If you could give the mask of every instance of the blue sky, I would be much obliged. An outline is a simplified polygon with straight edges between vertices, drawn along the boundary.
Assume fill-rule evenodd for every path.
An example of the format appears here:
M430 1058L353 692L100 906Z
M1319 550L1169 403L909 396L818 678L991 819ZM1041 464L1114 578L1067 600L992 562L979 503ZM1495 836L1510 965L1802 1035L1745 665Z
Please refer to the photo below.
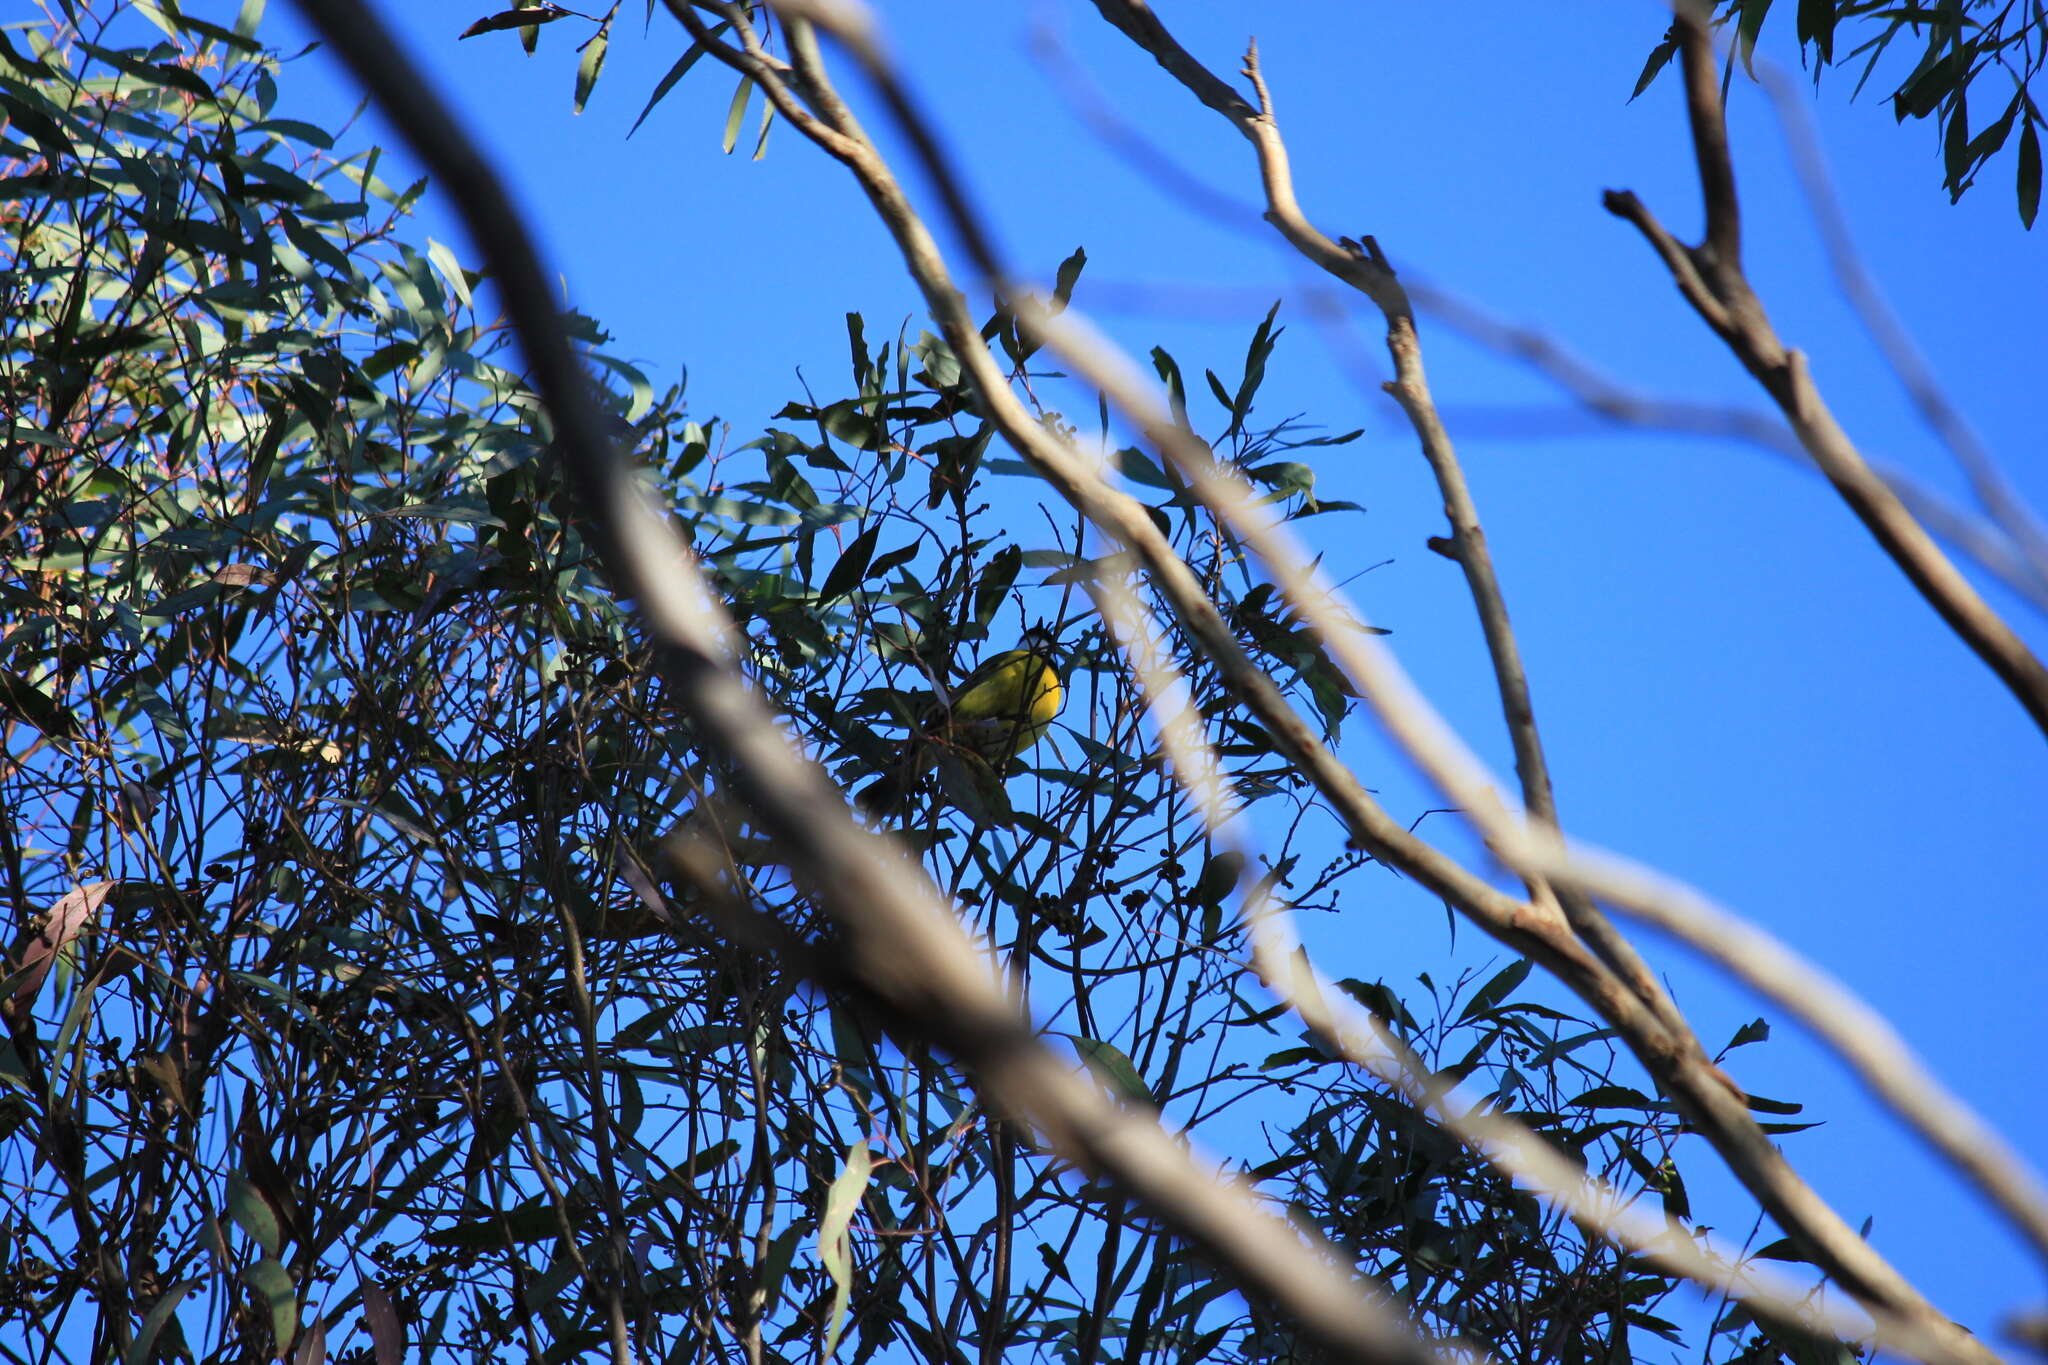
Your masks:
M2048 746L1994 680L1944 629L1824 484L1774 455L1728 443L1627 432L1523 438L1476 420L1496 408L1564 404L1544 382L1424 320L1427 364L1474 486L1527 658L1566 821L1576 833L1684 876L1820 960L1885 1012L1948 1080L2037 1160L2048 1160L2041 1067ZM1487 0L1459 6L1161 6L1186 46L1226 74L1256 31L1307 213L1333 233L1373 232L1398 264L1505 317L1544 329L1630 386L1691 401L1761 405L1748 378L1683 304L1641 240L1598 207L1602 188L1633 188L1682 237L1696 236L1698 205L1673 72L1633 104L1626 97L1664 22L1654 4L1596 0L1548 12ZM844 381L846 311L866 313L871 337L923 321L916 295L850 179L783 126L759 163L718 147L733 80L707 61L627 140L624 134L680 44L621 32L587 111L570 113L577 20L551 26L532 60L505 34L455 41L491 2L382 5L511 177L573 299L662 385L688 366L691 407L753 434L808 376L824 393ZM1163 343L1188 369L1234 374L1257 318L1313 281L1276 243L1196 217L1101 146L1028 52L1028 27L1047 22L1123 116L1214 189L1247 200L1256 187L1247 145L1077 2L964 6L922 0L880 6L897 51L1013 260L1044 276L1079 244L1091 259L1076 302L1136 353ZM2014 212L2009 151L1956 207L1940 189L1934 128L1893 124L1880 77L1858 105L1837 71L1815 105L1845 206L1867 260L1946 385L2025 493L2048 505L2039 459L2047 268ZM1980 1333L2041 1292L2017 1241L1772 1009L1719 984L1678 948L1647 944L1712 1048L1759 1012L1780 1026L1769 1044L1738 1053L1730 1070L1755 1093L1801 1100L1827 1126L1789 1140L1794 1161L1940 1305ZM1357 380L1296 302L1259 410L1368 433L1320 455L1319 490L1367 506L1318 547L1352 590L1441 708L1500 772L1509 768L1478 632L1456 568L1423 548L1442 523L1426 468L1388 400ZM1809 352L1822 390L1863 448L1960 497L1961 482L1839 297L1764 101L1738 77L1732 118L1752 277L1787 341ZM1407 896L1318 925L1316 945L1333 975L1405 977L1446 960L1443 915ZM1364 726L1346 752L1397 813L1436 805ZM331 123L355 102L319 56L286 81L286 110ZM1991 598L2042 649L2048 629L1995 589ZM1766 28L1764 50L1792 62L1789 12ZM1353 310L1356 346L1381 367L1373 317ZM1466 928L1456 957L1481 962L1496 950ZM293 46L294 16L275 11L265 35ZM1740 1235L1740 1201L1722 1198L1717 1222ZM463 240L429 203L425 230Z

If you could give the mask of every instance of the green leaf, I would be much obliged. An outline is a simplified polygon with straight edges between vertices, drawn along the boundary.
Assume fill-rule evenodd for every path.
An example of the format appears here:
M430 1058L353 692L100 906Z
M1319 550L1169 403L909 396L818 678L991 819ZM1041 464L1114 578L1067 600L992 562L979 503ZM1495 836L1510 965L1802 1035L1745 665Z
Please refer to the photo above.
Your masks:
M275 1259L265 1257L244 1269L240 1277L265 1301L270 1317L274 1343L280 1355L288 1347L297 1332L298 1312L295 1290L289 1271Z
M2018 208L2024 226L2030 230L2036 218L2040 203L2042 180L2042 160L2040 144L2036 126L2030 120L2023 131L2018 152L2017 186Z
M447 283L451 290L465 307L473 306L468 278L452 251L444 244L430 237L427 240L427 256Z
M1245 475L1273 490L1276 495L1283 496L1297 494L1312 498L1316 475L1312 466L1298 461L1274 461L1245 470Z
M878 449L886 434L884 425L868 414L857 400L843 400L830 405L818 413L818 421L829 435L865 450L873 451Z
M552 22L571 15L573 11L551 4L540 4L532 7L501 11L477 20L457 36L464 39L489 32L530 27Z
M360 1231L365 1238L373 1238L396 1216L402 1213L411 1215L419 1212L412 1201L462 1149L458 1144L450 1143L430 1152L410 1171L395 1189L374 1202L374 1210Z
M1798 1263L1811 1263L1811 1256L1792 1239L1788 1237L1779 1239L1759 1248L1751 1254L1756 1258Z
M72 713L42 690L18 674L0 670L0 710L21 718L52 739L67 740L79 732L79 723Z
M1656 77L1675 55L1678 49L1678 43L1673 30L1653 48L1631 93L1630 101L1640 96L1653 82Z
M1837 0L1799 0L1796 22L1797 36L1802 47L1809 45L1815 47L1820 65L1829 65L1833 60L1833 36L1839 12Z
M1747 74L1754 80L1753 54L1756 42L1773 0L1739 0L1739 14L1737 24L1737 48Z
M1188 425L1185 385L1179 365L1171 355L1161 347L1153 347L1150 354L1156 371L1166 386L1176 419L1183 426Z
M1195 904L1203 906L1221 905L1233 892L1242 876L1245 865L1244 855L1234 850L1227 849L1217 853L1206 861L1190 895Z
M707 42L716 39L731 27L729 21L722 21L708 31L706 42L694 41L657 84L639 115L634 121L627 135L629 139L657 104L665 97L674 86L709 50Z
M693 1198L695 1182L720 1169L740 1151L740 1144L735 1140L727 1138L692 1154L682 1166L672 1168L652 1186L666 1197ZM699 1043L686 1047L653 1047L652 1051L666 1051L670 1056L695 1058L704 1055L705 1045ZM688 1037L697 1030L683 1030L677 1036Z
M1138 484L1170 491L1178 491L1175 484L1147 454L1138 448L1132 447L1116 451L1114 463L1124 477Z
M1128 1100L1147 1107L1156 1107L1155 1097L1128 1056L1112 1044L1073 1033L1059 1035L1069 1040L1078 1052L1114 1090Z
M1064 260L1057 269L1051 312L1057 313L1063 311L1070 303L1073 291L1087 260L1085 250L1077 246L1074 253Z
M865 392L872 365L866 346L864 334L864 320L859 312L849 312L844 315L848 336L855 386Z
M1973 167L1969 153L1970 145L1966 99L1959 94L1956 102L1947 113L1943 136L1944 184L1951 194L1952 203L1958 201L1967 187L1969 173Z
M773 1313L780 1299L783 1284L804 1231L802 1223L793 1223L772 1239L763 1261L760 1274L760 1290L763 1306L761 1310L764 1316Z
M838 1081L856 1089L864 1096L872 1093L873 1085L870 1073L870 1050L860 1022L846 1004L836 1004L830 1012L830 1023Z
M1230 392L1224 385L1213 369L1205 369L1204 374L1212 395L1216 400L1219 406L1227 412L1233 412L1233 400ZM1233 420L1232 429L1237 425Z
M163 1292L151 1309L123 1357L123 1365L140 1365L158 1358L153 1350L156 1340L178 1306L191 1291L203 1282L198 1279L190 1279L173 1284Z
M227 1178L227 1209L231 1218L272 1258L281 1255L282 1240L280 1227L274 1211L252 1182L239 1173L230 1173Z
M1770 1027L1764 1019L1758 1018L1741 1027L1727 1045L1727 1050L1767 1040L1770 1035Z
M1924 62L1899 88L1892 97L1896 119L1902 121L1907 117L1922 118L1933 112L1958 87L1968 74L1969 60L1967 52L1951 53L1931 62Z
M620 1028L611 1038L611 1046L617 1049L626 1050L641 1048L663 1029L682 1006L678 1003L651 1010Z
M510 1209L428 1230L421 1240L431 1247L459 1250L488 1250L545 1240L560 1234L561 1224L551 1201L546 1195L538 1195Z
M1007 826L1012 814L1004 789L988 763L973 753L947 748L935 755L934 765L939 787L945 798L979 827L998 828Z
M1618 1085L1600 1085L1592 1088L1566 1102L1575 1107L1598 1109L1622 1108L1649 1111L1656 1107L1649 1099L1640 1092L1629 1087Z
M732 153L736 145L739 130L744 121L754 83L751 76L742 74L736 87L729 106L721 143L723 152L728 155Z
M1283 329L1276 329L1273 324L1281 304L1277 300L1257 328L1248 348L1242 380L1234 397L1225 401L1233 419L1229 429L1232 433L1241 430L1252 408L1253 399L1263 382L1266 364Z
M870 567L869 576L875 579L882 579L892 570L908 563L915 558L919 547L916 541L875 558Z
M193 70L167 63L153 64L123 52L100 49L98 56L140 81L163 88L174 89L210 104L217 103L217 97L211 86Z
M1488 1016L1508 995L1526 979L1534 965L1529 959L1520 959L1497 973L1477 991L1460 1015L1460 1023Z
M924 362L924 373L933 387L940 390L959 388L962 382L962 370L958 359L944 339L927 331L921 332L918 342L909 349Z
M184 591L172 595L144 611L144 616L170 618L192 608L212 603L220 596L224 589L221 584L208 580Z
M854 537L832 566L820 588L818 605L822 606L848 594L863 582L883 524L877 521Z
M601 73L609 47L609 16L585 47L577 69L572 113L579 114L583 111Z
M1384 1022L1405 1033L1414 1033L1420 1026L1405 1005L1382 981L1368 983L1352 978L1345 978L1338 982L1339 987Z
M985 627L991 623L1000 610L1018 575L1022 560L1021 548L1007 544L992 555L975 584L973 618L977 625Z
M52 80L57 78L57 72L41 61L24 55L15 48L4 29L0 29L0 58L28 81Z
M174 8L167 17L177 28L219 41L239 52L247 54L254 54L263 52L262 45L252 40L247 33L225 28L180 12Z
M846 1324L853 1278L850 1239L851 1220L867 1188L874 1166L865 1139L854 1142L839 1173L829 1187L818 1233L819 1257L834 1286L821 1359L831 1359Z
M1049 1244L1041 1242L1037 1248L1041 1262L1059 1279L1078 1290L1078 1286L1071 1274L1061 1253Z

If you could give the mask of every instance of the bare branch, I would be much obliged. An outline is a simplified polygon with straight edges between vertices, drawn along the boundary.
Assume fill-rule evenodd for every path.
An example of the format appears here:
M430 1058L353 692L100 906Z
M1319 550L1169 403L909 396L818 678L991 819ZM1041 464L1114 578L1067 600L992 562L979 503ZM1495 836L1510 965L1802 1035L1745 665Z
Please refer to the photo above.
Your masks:
M1538 853L1536 861L1552 875L1574 881L1619 910L1677 937L1795 1016L1849 1064L1874 1095L1976 1183L2048 1262L2048 1188L2023 1156L1925 1066L1882 1015L1830 975L1770 935L1686 885L1604 852L1574 845L1566 857Z
M943 334L1001 434L1060 494L1106 534L1133 550L1177 616L1286 756L1331 800L1363 847L1405 871L1441 897L1465 907L1518 952L1551 962L1561 953L1591 962L1577 943L1550 946L1531 937L1528 928L1547 917L1494 888L1413 834L1381 807L1291 707L1267 673L1247 656L1189 568L1172 550L1137 500L1107 484L1097 466L1042 426L1011 391L1006 373L990 353L930 233L871 143L836 139L823 147L851 170L891 233ZM765 82L776 77L743 54L714 47L712 54ZM686 25L697 22L680 0L668 0ZM812 92L822 103L845 108L828 89Z
M1777 67L1760 62L1765 88L1771 94L1843 289L1931 425L1955 453L1996 526L1954 505L1897 468L1872 460L1872 467L1917 520L2048 614L2048 535L2012 489L1965 420L1948 401L1861 265L1837 207L1806 107ZM1593 370L1541 333L1489 318L1468 301L1404 272L1401 281L1417 312L1432 316L1475 341L1524 361L1551 378L1601 416L1629 426L1742 439L1814 467L1796 438L1782 422L1742 408L1704 405L1634 393ZM1048 24L1032 29L1033 50L1079 117L1135 170L1194 212L1235 231L1252 232L1260 221L1260 210L1215 190L1178 164L1118 113ZM1132 13L1119 4L1108 18L1144 43L1171 38L1146 10L1142 24L1121 22ZM1315 289L1288 289L1325 318L1342 313ZM1202 70L1176 46L1160 63L1171 73ZM1227 116L1251 108L1233 95L1217 104ZM1107 287L1097 280L1090 295L1102 299ZM1525 434L1531 419L1518 422L1512 434ZM1203 70L1197 84L1215 81Z
M1696 164L1702 190L1707 228L1701 258L1703 269L1715 275L1741 276L1741 220L1726 127L1719 115L1719 83L1722 75L1711 44L1680 42L1680 55ZM1700 0L1674 0L1680 27L1701 28L1712 19L1711 5Z
M1690 0L1678 7L1675 28L1681 44L1688 107L1708 210L1707 238L1698 248L1681 244L1631 192L1609 190L1603 201L1610 212L1634 225L1665 263L1680 291L1778 404L1811 458L1882 547L1947 624L2005 684L2044 735L2048 737L2048 669L1976 591L1886 483L1868 465L1823 400L1801 353L1784 345L1740 268L1737 214L1711 30Z
M1358 630L1356 609L1338 600L1288 534L1260 514L1241 491L1183 455L1164 403L1151 401L1135 372L1075 332L1078 324L1071 309L1055 318L1031 317L1032 328L1126 411L1138 417L1149 439L1162 446L1203 498L1265 563L1292 604L1308 619L1395 739L1478 828L1501 859L1523 876L1556 880L1649 915L1648 895L1632 882L1606 875L1583 851L1567 855L1553 834L1537 833L1506 807L1485 768L1426 702L1380 642ZM1977 1358L1981 1348L1950 1333L1946 1318L1938 1313L1796 1174L1754 1122L1723 1076L1692 1049L1658 1048L1649 1018L1637 1013L1611 1018L1666 1088L1687 1107L1735 1172L1787 1230L1808 1240L1829 1270L1867 1306L1891 1312L1948 1343L1955 1359ZM1960 1100L1937 1089L1920 1091L1900 1115L1971 1175L2012 1168L1997 1152L1958 1149L1959 1126L1929 1120ZM2025 1177L1985 1188L2025 1226L2034 1227L2041 1211L2025 1203L2014 1209L2000 1196L2032 1183ZM1582 995L1598 987L1580 974L1559 974ZM1771 998L1796 1011L1798 999L1772 991ZM1845 1058L1861 1069L1862 1052L1844 1050ZM1678 924L1686 918L1667 901L1664 910ZM1822 1038L1842 1046L1831 1028Z
M2023 556L2036 582L2048 581L2048 533L2012 487L1964 414L1947 397L1928 363L1863 262L1837 198L1822 145L1809 108L1789 75L1774 63L1759 62L1758 73L1791 151L1793 162L1841 290L1929 426L1961 465L1981 503Z
M1418 282L1410 273L1405 284L1418 309L1479 344L1524 363L1565 390L1588 411L1618 426L1739 440L1794 460L1804 469L1816 468L1803 445L1781 418L1759 409L1691 402L1632 391L1541 330L1499 319L1469 300L1434 285ZM2048 562L2023 547L2021 527L2031 527L2032 519L1992 466L1988 473L1995 486L1979 486L1979 496L1993 512L1997 524L1954 504L1897 467L1871 461L1871 468L1915 518L2044 613L2048 613ZM1543 419L1540 413L1489 413L1478 416L1515 435L1525 435ZM1460 412L1467 433L1476 424L1471 412ZM2007 500L2002 513L1994 500L2002 491Z

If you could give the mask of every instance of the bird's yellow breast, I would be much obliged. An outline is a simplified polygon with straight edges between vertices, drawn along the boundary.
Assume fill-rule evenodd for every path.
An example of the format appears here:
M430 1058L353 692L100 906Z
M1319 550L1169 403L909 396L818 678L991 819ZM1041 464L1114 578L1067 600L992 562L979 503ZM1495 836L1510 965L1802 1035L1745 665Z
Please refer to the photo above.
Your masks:
M1042 653L1020 649L1004 652L973 672L952 699L949 708L953 739L994 762L1025 752L1042 738L1062 708L1064 697L1059 675Z

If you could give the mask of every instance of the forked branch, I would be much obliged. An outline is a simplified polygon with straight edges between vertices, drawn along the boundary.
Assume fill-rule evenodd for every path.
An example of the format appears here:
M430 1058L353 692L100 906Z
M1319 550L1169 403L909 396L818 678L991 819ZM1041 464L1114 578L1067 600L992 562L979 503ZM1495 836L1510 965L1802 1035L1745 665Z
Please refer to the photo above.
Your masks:
M1828 407L1801 352L1784 345L1744 273L1740 257L1741 221L1720 90L1720 70L1707 15L1693 0L1676 5L1676 26L1697 168L1705 203L1706 235L1697 246L1682 242L1630 191L1608 191L1602 200L1608 211L1635 226L1663 262L1683 296L1778 405L1812 461L1927 602L2006 686L2044 735L2048 737L2048 668L1975 589L1880 475L1873 471Z

